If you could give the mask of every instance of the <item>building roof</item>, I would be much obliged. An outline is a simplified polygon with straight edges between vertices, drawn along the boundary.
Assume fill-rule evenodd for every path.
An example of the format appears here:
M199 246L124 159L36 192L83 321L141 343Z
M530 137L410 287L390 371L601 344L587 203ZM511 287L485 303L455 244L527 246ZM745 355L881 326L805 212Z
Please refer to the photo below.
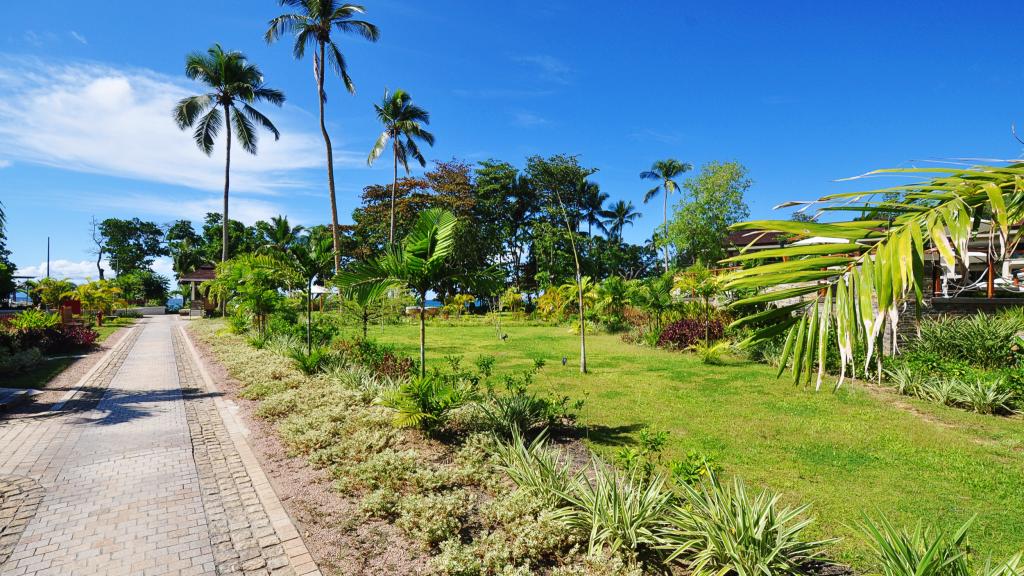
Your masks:
M178 282L202 282L216 278L216 273L213 265L205 264L200 266L192 272L184 275L179 278Z

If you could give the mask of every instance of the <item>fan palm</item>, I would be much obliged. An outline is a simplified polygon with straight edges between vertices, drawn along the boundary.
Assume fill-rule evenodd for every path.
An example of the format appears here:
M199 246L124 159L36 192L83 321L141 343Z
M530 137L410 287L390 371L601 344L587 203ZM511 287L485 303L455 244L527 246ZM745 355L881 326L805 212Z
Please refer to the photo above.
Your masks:
M419 320L420 368L421 376L425 376L425 308L427 293L446 281L457 280L464 284L483 282L491 279L493 273L489 271L471 276L456 275L449 267L447 261L456 248L455 235L457 220L450 211L434 208L421 212L413 228L400 246L393 244L389 245L383 254L372 259L358 263L338 274L335 282L344 290L411 289L416 296L419 304Z
M630 202L619 200L608 209L601 212L602 222L603 229L607 230L608 238L620 242L622 241L622 235L626 225L633 225L637 219L641 216L640 212L636 211L634 205Z
M733 323L732 327L749 326L755 329L745 345L786 333L779 374L792 358L793 381L810 380L817 364L817 388L822 384L829 338L837 339L840 361L839 387L853 362L855 346L866 350L865 370L876 353L885 330L896 330L901 307L910 299L920 311L926 254L931 251L938 264L950 269L968 262L968 245L972 239L982 239L993 262L1005 260L1017 249L1024 227L1017 225L1024 217L1024 187L1021 182L1024 163L1001 166L976 166L968 168L905 168L873 171L868 176L900 174L927 179L886 189L829 195L814 202L821 211L887 212L896 215L891 221L856 220L825 223L784 220L752 221L735 225L733 229L787 234L807 241L780 248L738 254L725 262L759 261L763 264L727 274L723 289L756 288L760 293L734 302L734 308L757 303L763 311L746 315ZM900 192L900 200L874 200L876 194ZM806 204L793 201L780 207Z
M333 31L349 34L356 34L374 43L379 37L379 30L375 25L355 18L366 12L362 6L353 4L339 4L334 0L279 0L280 5L296 8L296 12L281 15L271 20L265 36L266 43L271 43L287 33L292 33L296 36L292 51L296 59L304 58L306 48L315 47L313 62L319 106L319 122L326 149L328 180L332 222L332 235L335 272L340 269L340 254L338 234L339 226L335 187L332 144L325 123L325 111L326 93L325 88L325 60L341 79L350 93L355 93L355 86L348 74L346 61L340 49L331 36Z
M408 175L409 171L408 160L411 155L421 166L425 166L426 162L417 145L417 139L432 146L435 137L422 126L429 123L429 112L412 103L412 97L406 92L400 89L390 94L385 90L382 102L374 105L378 119L385 128L378 137L367 159L368 166L381 156L390 139L394 156L394 178L391 198L389 243L394 243L395 223L395 202L397 190L398 166L400 161Z
M216 43L205 54L191 53L186 57L185 72L190 79L199 81L211 90L207 93L183 98L173 110L179 129L194 128L193 137L199 148L207 155L213 154L214 141L223 126L226 131L226 149L222 225L222 262L228 260L229 246L228 231L230 222L228 212L232 130L243 150L251 154L257 153L257 124L271 132L277 141L281 133L267 117L253 107L253 103L264 101L281 107L286 98L281 91L266 87L260 69L247 61L245 55L236 51L226 52Z
M684 173L690 171L693 166L689 163L679 161L675 159L658 160L652 165L651 169L640 174L641 179L659 181L658 185L651 189L645 194L643 202L647 203L659 194L663 192L664 207L663 230L667 230L668 198L671 194L679 190L680 185L674 180ZM663 242L665 268L667 272L670 266L668 248L667 243Z

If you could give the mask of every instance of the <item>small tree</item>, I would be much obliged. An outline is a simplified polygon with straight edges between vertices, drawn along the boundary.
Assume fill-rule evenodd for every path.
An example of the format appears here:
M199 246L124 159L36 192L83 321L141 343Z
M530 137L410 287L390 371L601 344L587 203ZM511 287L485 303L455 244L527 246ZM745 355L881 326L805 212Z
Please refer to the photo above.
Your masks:
M397 288L407 288L413 291L419 304L419 355L421 376L425 376L425 308L427 293L446 281L456 280L465 285L474 284L490 280L494 275L488 271L469 276L454 274L447 264L448 257L455 251L455 229L458 221L451 212L441 209L429 209L420 213L418 220L400 246L392 245L380 256L354 265L337 276L337 283L345 290L385 290Z
M333 270L333 238L325 234L318 234L310 233L289 244L281 253L285 264L293 274L302 280L305 290L307 303L306 326L306 333L307 355L312 353L311 333L312 289L315 280L320 280L325 287Z

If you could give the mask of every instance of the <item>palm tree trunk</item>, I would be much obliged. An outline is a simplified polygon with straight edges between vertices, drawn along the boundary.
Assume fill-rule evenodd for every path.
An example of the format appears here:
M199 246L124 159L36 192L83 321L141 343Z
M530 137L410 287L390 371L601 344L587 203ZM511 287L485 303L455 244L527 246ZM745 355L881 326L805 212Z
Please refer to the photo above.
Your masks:
M425 303L426 293L422 292L420 300L419 321L419 340L420 374L421 378L424 377L426 372L425 367Z
M229 189L232 133L231 128L231 110L229 106L225 104L226 150L225 175L223 202L222 235L222 263L228 259L229 247ZM226 302L221 301L221 316L226 315Z
M332 223L332 233L335 273L340 270L340 254L338 232L339 227L333 165L333 151L331 141L326 127L325 120L324 82L325 72L325 43L319 42L319 60L313 63L316 69L317 91L319 106L319 122L326 149L328 181Z
M580 372L586 375L587 371L586 338L581 267L579 258L575 243L573 227L570 223L568 217L565 207L561 200L560 196L556 189L556 197L561 208L566 225L574 258L576 271L576 278L578 297L578 305L580 328L580 345L581 349L580 364Z
M307 355L311 355L311 322L312 300L312 278L310 278L307 285L307 320L306 333Z
M395 204L397 192L397 174L398 154L397 139L393 140L394 164L394 177L391 197L390 214L390 221L389 244L393 244L395 232Z
M668 193L667 185L664 191L664 209L663 232L663 239L662 237L665 266L665 271L669 272L669 259L668 248L666 240L667 234L667 215Z
M224 108L225 113L226 141L226 154L223 205L222 234L222 263L228 259L229 245L229 189L232 133L231 130L231 111L229 106L225 103Z

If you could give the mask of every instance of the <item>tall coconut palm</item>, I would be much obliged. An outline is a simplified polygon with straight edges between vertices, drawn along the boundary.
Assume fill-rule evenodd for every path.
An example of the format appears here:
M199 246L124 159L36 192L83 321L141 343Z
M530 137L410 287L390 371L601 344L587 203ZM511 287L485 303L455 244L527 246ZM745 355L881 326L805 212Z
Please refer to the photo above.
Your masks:
M292 51L296 59L302 59L307 48L311 47L315 49L313 60L319 107L319 122L326 149L328 183L331 209L333 250L335 273L340 269L339 226L335 187L332 144L325 123L325 67L322 63L326 61L341 79L350 93L355 93L355 87L348 73L346 60L332 36L333 31L348 34L356 34L374 43L379 39L379 30L375 25L355 18L366 12L363 6L352 4L340 4L334 0L279 0L280 5L295 8L297 12L284 14L271 20L264 38L268 44L291 32L296 36Z
M625 225L633 225L637 219L641 216L640 212L636 211L632 202L628 202L623 200L619 200L608 209L602 211L600 215L604 218L602 225L607 231L609 239L621 242Z
M664 206L663 231L667 231L668 197L680 188L675 179L684 173L692 169L692 165L686 162L682 162L675 159L658 160L652 165L651 169L640 174L641 179L659 181L658 185L651 189L645 194L643 202L647 203L659 194L663 192ZM670 267L668 245L663 241L664 261L666 272Z
M209 92L184 98L174 108L173 115L180 129L194 128L193 137L199 148L207 155L213 154L214 141L223 126L226 130L226 149L222 225L222 262L228 260L229 246L229 191L232 133L246 152L256 155L257 149L257 136L256 125L260 125L279 139L280 132L267 117L253 107L253 103L263 101L279 106L286 100L282 91L266 87L260 69L247 61L245 55L236 51L226 52L216 43L205 53L191 53L186 58L185 73L190 79L198 81L209 88Z
M390 94L386 89L381 104L375 104L377 116L384 128L374 145L367 159L368 166L381 156L390 139L394 156L394 178L391 198L389 243L394 243L395 223L395 202L397 190L398 166L400 161L408 176L409 172L408 159L411 155L421 166L425 166L426 162L417 145L417 139L431 146L434 144L434 136L423 128L429 121L429 113L424 109L412 103L412 97L406 92L400 89Z
M299 225L292 226L286 216L279 215L271 218L269 223L267 223L263 230L267 248L279 252L286 252L291 245L300 240L304 227Z

